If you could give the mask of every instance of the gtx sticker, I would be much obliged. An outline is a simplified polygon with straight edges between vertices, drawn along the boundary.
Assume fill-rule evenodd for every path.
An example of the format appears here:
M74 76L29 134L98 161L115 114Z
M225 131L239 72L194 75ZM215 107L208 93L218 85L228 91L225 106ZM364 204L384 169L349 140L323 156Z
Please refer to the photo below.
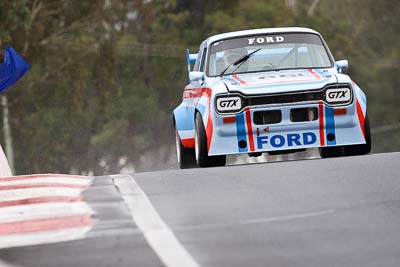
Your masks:
M222 97L217 99L217 107L218 111L236 111L241 109L241 98L239 97Z
M348 88L331 88L333 89L328 89L326 92L326 98L327 102L333 103L338 102L346 102L351 100L351 96L350 89Z
M258 149L263 149L263 145L269 144L274 148L280 148L286 146L291 147L300 146L304 146L308 145L315 144L317 140L317 136L314 133L310 132L306 132L302 134L287 134L286 136L282 135L262 136L258 136L257 139L257 145Z

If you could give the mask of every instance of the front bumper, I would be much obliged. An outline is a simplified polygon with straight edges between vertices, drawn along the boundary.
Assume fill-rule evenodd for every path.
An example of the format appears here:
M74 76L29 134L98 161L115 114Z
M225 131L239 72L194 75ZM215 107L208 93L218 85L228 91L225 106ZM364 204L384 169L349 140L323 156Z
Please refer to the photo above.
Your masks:
M363 133L363 127L360 121L360 114L357 113L357 99L354 99L351 104L344 106L332 107L327 105L323 102L310 104L294 104L278 106L264 107L250 107L239 113L234 115L223 115L212 112L213 130L212 137L209 151L209 155L222 155L243 153L262 152L298 149L332 146L341 146L359 144L365 144L365 139ZM255 121L254 116L255 112L266 111L277 111L281 111L281 118L278 123L264 124L259 121ZM317 110L316 115L310 115L309 121L293 121L293 109L304 109Z

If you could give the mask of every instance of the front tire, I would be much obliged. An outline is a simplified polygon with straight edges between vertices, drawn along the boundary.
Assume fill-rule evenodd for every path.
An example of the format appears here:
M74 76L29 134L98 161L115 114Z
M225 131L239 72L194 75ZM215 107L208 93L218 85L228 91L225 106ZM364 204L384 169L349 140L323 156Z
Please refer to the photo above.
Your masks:
M176 129L176 148L178 164L179 168L182 169L194 168L197 167L195 156L195 152L193 148L185 148L182 143L178 134L178 132Z
M344 148L339 146L340 147L324 147L319 149L319 151L321 158L328 158L339 157L344 156Z
M364 123L364 130L366 142L366 144L359 145L355 145L347 146L344 148L344 152L346 156L365 155L370 153L371 151L371 137L369 121L368 116L366 115Z
M208 167L221 166L225 166L226 162L226 155L216 156L208 156L207 139L205 129L202 118L200 113L196 113L195 122L195 154L197 165L200 167Z

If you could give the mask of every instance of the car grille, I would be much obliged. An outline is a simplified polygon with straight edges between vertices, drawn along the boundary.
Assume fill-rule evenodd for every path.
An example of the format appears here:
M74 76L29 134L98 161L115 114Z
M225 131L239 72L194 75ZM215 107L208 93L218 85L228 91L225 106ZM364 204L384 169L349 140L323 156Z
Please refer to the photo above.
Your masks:
M350 88L350 91L352 92L351 85L347 84L340 84L338 85L329 85L319 90L313 90L301 91L290 93L264 94L266 95L243 95L240 93L234 93L217 95L215 99L226 97L240 97L241 101L241 106L240 110L230 111L232 110L222 111L217 109L217 113L228 114L242 112L245 108L250 107L256 107L261 106L290 104L311 103L316 103L323 102L328 105L334 106L350 104L353 100L353 95L352 94L350 100L342 101L338 101L334 103L328 103L326 94L327 90L331 89L346 88Z
M320 91L318 92L304 92L289 94L270 95L264 96L255 96L244 98L243 104L246 106L273 105L271 104L286 104L291 103L306 102L319 101L324 100L324 91Z

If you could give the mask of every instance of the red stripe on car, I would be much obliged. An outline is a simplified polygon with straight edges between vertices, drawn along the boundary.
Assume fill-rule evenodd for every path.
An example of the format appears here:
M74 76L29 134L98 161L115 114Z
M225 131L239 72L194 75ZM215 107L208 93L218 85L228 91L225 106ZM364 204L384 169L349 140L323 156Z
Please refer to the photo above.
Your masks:
M246 109L245 114L246 112L246 115L247 131L250 147L250 151L254 152L254 143L252 127L251 114L249 109Z
M324 110L323 112L324 107L322 101L320 104L319 102L319 127L320 141L320 145L323 146L325 145L324 134Z
M211 98L212 92L210 88L202 88L202 95L206 96L208 99L208 106L209 112L207 120L207 125L205 131L206 131L207 143L207 151L211 150L210 149L211 142L213 133L213 123L211 113L212 115L211 108Z
M186 139L181 139L182 145L187 148L193 148L195 145L195 138L188 138Z
M357 98L356 103L356 108L359 121L362 133L363 133L364 139L366 139L365 131L364 129L365 119L364 115L362 111L361 105L359 103Z
M313 69L308 69L307 71L313 75L317 80L321 80L321 76L316 73Z
M231 76L242 84L246 85L246 82L238 77L237 74L234 74Z

